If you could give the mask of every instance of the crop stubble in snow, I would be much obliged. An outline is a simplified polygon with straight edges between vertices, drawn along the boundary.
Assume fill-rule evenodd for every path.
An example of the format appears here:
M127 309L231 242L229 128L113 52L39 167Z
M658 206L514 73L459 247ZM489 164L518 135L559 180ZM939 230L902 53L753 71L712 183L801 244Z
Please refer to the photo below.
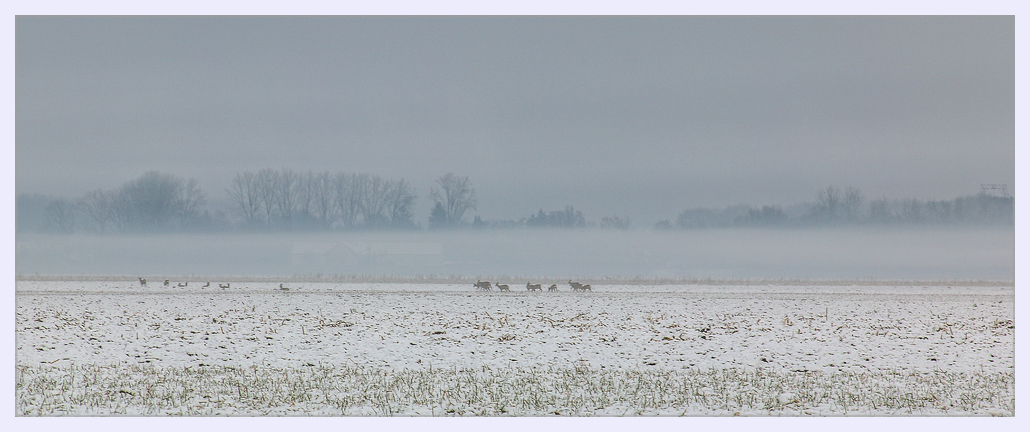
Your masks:
M295 283L284 293L273 283L233 284L233 288L143 288L127 282L17 282L16 342L21 415L39 415L30 408L42 400L27 393L33 378L75 376L82 367L113 367L145 375L202 370L231 371L242 367L265 371L295 371L294 378L319 368L346 374L384 374L379 385L411 374L430 373L427 383L443 380L442 371L474 370L485 383L539 373L550 377L533 404L472 397L465 405L438 395L435 402L411 400L379 404L356 397L334 405L327 389L319 408L272 400L265 405L227 404L225 409L189 410L192 395L176 405L113 411L104 404L91 410L69 405L52 413L306 414L409 415L474 414L505 415L654 413L658 414L755 413L759 412L847 414L848 397L855 403L850 412L882 414L905 413L1012 414L1014 356L1013 287L596 286L593 293L530 293L475 292L469 285ZM672 374L675 383L713 370L734 375L763 374L774 382L798 375L817 377L824 384L852 377L855 383L870 379L868 389L886 385L910 400L921 391L930 396L889 409L854 389L856 395L805 399L779 385L754 394L750 403L741 398L762 385L732 391L737 397L720 403L669 397L651 403L631 398L594 400L588 397L553 399L571 381L554 378L574 370L617 387L627 385L626 374ZM975 396L975 387L951 382L953 396L942 397L941 382L985 380L996 383L997 394ZM425 392L448 392L440 385L425 384ZM685 391L666 384L663 391L675 395ZM610 405L585 408L585 403ZM572 393L590 395L589 389Z

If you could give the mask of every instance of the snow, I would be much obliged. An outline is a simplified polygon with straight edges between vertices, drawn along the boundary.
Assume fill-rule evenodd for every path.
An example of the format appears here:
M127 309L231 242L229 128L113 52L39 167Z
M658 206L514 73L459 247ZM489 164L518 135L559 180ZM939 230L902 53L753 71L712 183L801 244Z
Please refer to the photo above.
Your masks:
M193 281L185 288L160 286L140 287L137 282L17 281L16 286L16 362L20 365L57 364L147 364L157 366L244 366L299 367L311 364L354 365L397 370L482 366L531 368L587 366L591 368L642 369L760 367L783 371L882 371L886 370L1011 372L1014 368L1014 290L1012 286L788 286L593 285L593 292L573 293L567 284L559 283L560 293L520 291L526 281L499 281L512 285L513 293L479 292L469 285L285 283L288 291L279 290L279 283L211 281L211 288ZM219 289L217 283L231 282L231 289ZM557 281L532 281L546 286Z

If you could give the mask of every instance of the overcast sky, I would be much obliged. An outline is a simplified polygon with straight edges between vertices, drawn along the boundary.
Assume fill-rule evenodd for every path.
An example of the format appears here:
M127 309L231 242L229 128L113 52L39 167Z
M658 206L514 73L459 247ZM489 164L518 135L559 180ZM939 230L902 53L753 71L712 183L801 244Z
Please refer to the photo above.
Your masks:
M1014 17L29 17L16 17L16 192L76 196L94 188L113 189L151 169L198 179L212 202L222 200L234 174L268 167L337 172L366 172L410 180L421 196L416 220L425 223L432 180L448 172L470 176L479 196L478 214L485 219L518 218L572 204L594 220L606 215L628 215L641 222L672 218L685 207L786 204L813 199L817 189L830 185L859 187L868 197L948 199L978 192L980 183L1014 183Z

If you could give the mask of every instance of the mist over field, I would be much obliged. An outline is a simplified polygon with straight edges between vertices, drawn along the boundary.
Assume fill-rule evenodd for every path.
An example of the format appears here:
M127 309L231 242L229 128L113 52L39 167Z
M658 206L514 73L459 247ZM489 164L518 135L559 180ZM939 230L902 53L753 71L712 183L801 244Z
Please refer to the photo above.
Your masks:
M570 276L901 278L1014 278L1014 20L1012 16L836 17L543 16L129 17L17 16L16 21L16 269L19 274L289 275L317 273Z
M541 16L132 16L19 15L15 16L14 220L14 380L16 416L762 416L1015 416L1016 216L1015 15L960 16L950 9L938 16Z
M353 274L375 276L453 275L469 277L511 277L510 283L525 283L522 277L563 279L579 277L712 278L923 279L1010 280L1014 279L1014 237L1012 227L927 227L899 229L844 228L832 229L719 229L688 231L646 231L554 230L427 232L268 234L65 236L35 234L18 236L16 270L19 275L231 276L235 275L272 276Z

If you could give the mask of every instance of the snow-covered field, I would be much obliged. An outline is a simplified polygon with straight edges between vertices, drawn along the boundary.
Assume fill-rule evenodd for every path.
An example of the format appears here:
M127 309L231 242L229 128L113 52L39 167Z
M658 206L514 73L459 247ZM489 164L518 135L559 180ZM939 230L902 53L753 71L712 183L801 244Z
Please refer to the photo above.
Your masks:
M171 371L219 370L222 376L247 367L251 371L295 371L294 377L322 369L324 375L366 373L366 377L384 373L384 380L423 373L425 392L448 392L446 381L454 381L441 371L477 373L484 382L524 379L536 373L556 393L564 380L554 378L572 370L599 382L640 382L640 376L679 383L700 373L752 374L741 388L759 387L754 373L769 381L796 383L799 376L814 380L812 386L872 378L871 388L886 384L902 395L926 393L920 410L877 409L884 402L857 403L850 411L825 401L807 407L795 394L802 390L762 390L775 393L773 401L722 403L722 408L671 400L640 407L627 406L627 401L590 409L565 409L567 415L643 414L1014 414L1014 291L1012 286L657 286L595 285L593 293L572 293L567 284L559 284L560 292L526 292L523 281L507 281L514 292L477 292L471 285L287 283L288 291L279 290L279 284L212 281L211 287L141 287L135 282L18 281L16 284L16 361L18 365L19 414L402 414L402 415L487 414L487 415L540 415L563 410L522 401L520 407L470 406L489 403L490 398L448 411L455 401L400 401L377 408L349 402L347 409L331 404L329 393L321 405L275 402L262 408L245 408L238 402L202 406L189 402L205 395L184 395L182 404L162 405L161 409L133 406L134 389L118 390L122 411L102 403L92 408L65 401L47 410L39 409L41 403L58 403L37 381L45 377L74 380L89 366L95 376L158 375ZM969 389L955 388L953 396L933 396L941 392L924 377L968 381ZM975 395L974 380L990 380L991 395ZM218 289L218 283L232 282L230 289Z

